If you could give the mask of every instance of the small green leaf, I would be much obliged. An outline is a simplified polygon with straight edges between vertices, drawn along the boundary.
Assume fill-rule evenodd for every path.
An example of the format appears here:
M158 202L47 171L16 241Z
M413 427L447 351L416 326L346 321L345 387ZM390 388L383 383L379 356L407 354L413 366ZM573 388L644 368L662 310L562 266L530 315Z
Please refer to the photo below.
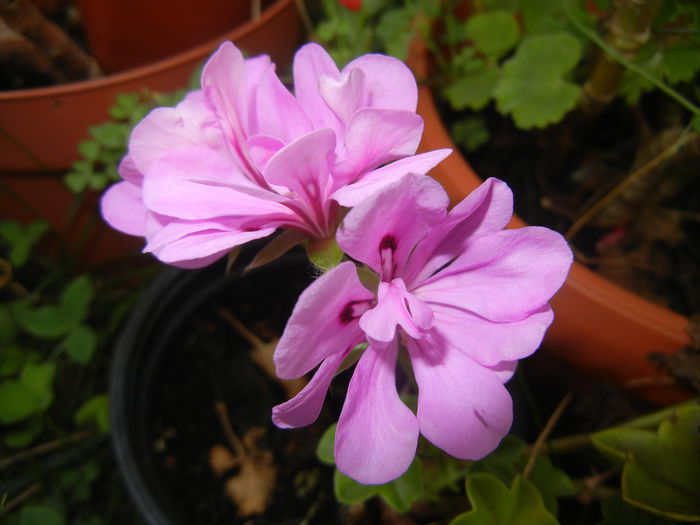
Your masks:
M667 518L686 521L700 521L700 462L689 458L700 458L700 404L681 407L659 425L657 432L646 430L619 428L608 429L593 435L592 442L599 451L613 460L624 463L622 475L622 495L627 503Z
M26 361L28 356L28 352L19 346L12 344L3 344L5 345L0 347L0 378L13 376L20 371Z
M99 143L93 140L84 140L79 143L78 148L79 153L83 156L86 160L93 161L97 160L100 154L101 149Z
M485 473L479 473L468 476L466 483L468 496L472 506L471 510L455 518L449 525L558 525L557 519L546 510L540 494L537 489L532 483L518 475L515 479L510 489L495 477Z
M550 512L556 516L558 512L558 504L557 499L560 497L572 496L577 493L576 489L570 477L563 471L554 467L547 456L538 456L529 477L529 479L539 490L546 508ZM525 467L526 459L525 455L520 465L520 470Z
M471 39L478 50L487 56L497 59L509 51L517 44L519 37L519 25L512 12L501 10L497 10L475 14L470 17L466 24L466 34Z
M40 418L34 418L24 423L21 427L17 428L10 432L4 437L3 441L8 447L17 449L26 447L31 444L41 431L42 429Z
M66 525L66 522L63 516L55 509L46 505L31 505L23 507L23 508L20 514L19 525Z
M109 400L106 394L100 394L93 397L87 401L79 408L74 417L75 421L77 425L85 425L89 423L94 423L100 432L108 433L110 429L109 418Z
M690 122L690 126L696 133L700 133L700 115L695 115L691 118Z
M64 178L64 182L68 189L75 194L81 193L86 187L88 183L89 179L86 175L76 172L69 172Z
M74 362L81 364L86 364L91 360L97 345L97 336L93 329L89 326L81 323L72 329L62 343L61 346Z
M55 306L44 306L36 308L32 308L25 302L16 302L11 305L12 312L19 324L27 331L35 336L45 338L54 338L59 337L67 333L75 323L66 313L64 310Z
M514 435L507 435L500 443L497 449L482 459L474 462L467 468L468 475L472 475L478 473L487 473L494 476L504 483L510 485L519 469L519 465L524 455L525 443L522 439Z
M76 323L84 321L87 315L93 296L93 290L92 283L89 277L85 275L81 275L74 279L65 289L61 297L61 304L62 308L72 321Z
M597 525L619 525L623 524L644 525L671 525L679 523L656 516L624 502L620 496L616 494L603 500L601 505L602 509L603 520Z
M377 25L376 34L381 41L387 54L395 57L401 60L405 60L407 56L410 43L414 37L414 33L411 29L412 17L410 13L402 9L394 9L386 12L380 19Z
M490 137L490 133L485 123L484 119L478 116L470 116L457 121L451 126L451 135L453 139L458 145L471 152L476 150L488 141Z
M39 409L44 410L50 406L54 399L53 386L56 370L56 363L49 361L42 363L27 363L24 367L20 376L20 381L25 385L31 389L39 404Z
M332 424L323 434L316 448L316 454L320 461L328 465L335 465L334 456L334 447L335 435L337 424Z
M337 468L334 473L334 490L337 501L341 503L348 504L359 503L377 495L378 491L377 485L364 485L357 482L342 473Z
M582 51L581 45L576 38L567 33L554 33L530 37L522 42L515 55L504 64L499 80L494 89L494 96L499 111L504 114L510 114L519 128L526 129L537 127L543 127L558 122L567 112L575 107L578 101L580 90L578 86L566 80L565 75L570 72L580 59Z
M0 422L7 424L11 424L20 421L37 412L41 409L41 402L34 392L32 388L20 381L11 380L0 383Z
M416 457L407 471L402 476L391 482L377 486L377 491L380 497L390 506L399 513L403 513L408 512L414 502L420 499L424 496L424 486L422 474L422 463L420 459Z
M39 221L31 223L24 228L19 222L12 220L0 221L0 234L10 245L9 260L16 267L20 267L24 265L28 259L33 247L50 228L49 222L43 221Z
M444 93L453 109L459 110L469 108L477 111L486 106L491 99L494 89L498 82L500 75L500 71L497 66L489 66L483 65L479 70L471 72L462 76L456 81L445 88Z
M7 304L0 303L0 370L2 369L3 363L3 357L2 349L13 340L14 340L18 332L18 328ZM0 371L0 376L3 374Z

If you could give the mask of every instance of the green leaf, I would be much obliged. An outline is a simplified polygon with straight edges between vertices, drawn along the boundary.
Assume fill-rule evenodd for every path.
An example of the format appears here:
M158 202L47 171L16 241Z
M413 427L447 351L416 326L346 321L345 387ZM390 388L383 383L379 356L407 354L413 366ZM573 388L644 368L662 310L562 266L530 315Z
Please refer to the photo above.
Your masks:
M334 490L337 501L341 503L348 504L359 503L377 495L378 491L377 485L364 485L359 483L342 473L336 468L334 475Z
M8 447L17 449L26 447L31 444L41 431L42 429L40 418L35 418L26 422L19 428L7 433L3 440L3 441Z
M459 110L470 108L478 111L487 105L491 98L500 76L500 71L497 66L488 66L484 64L479 70L471 72L460 77L454 82L447 86L444 91L446 97L453 109Z
M337 424L332 424L323 434L316 448L316 455L322 463L329 465L335 465L334 456L334 447L335 435Z
M42 363L27 363L24 367L20 376L20 381L29 388L30 388L38 401L40 410L44 410L50 406L54 399L53 386L56 370L56 363L49 361Z
M645 525L671 525L679 523L665 519L649 513L628 504L623 501L619 494L604 499L601 503L603 519L598 525L618 525L622 524Z
M11 308L12 312L19 324L27 331L35 336L45 338L54 338L59 337L67 333L75 324L73 320L68 316L64 310L55 306L45 306L32 308L24 301L12 303Z
M93 288L92 283L89 277L85 275L81 275L74 279L64 290L61 297L61 306L68 316L76 323L84 321L87 315L93 296Z
M109 109L110 117L116 120L129 120L131 115L136 111L141 104L141 97L136 93L121 93L117 95L113 104Z
M520 3L519 9L523 22L525 36L532 36L537 34L552 33L569 30L569 24L560 2L554 2L550 0L528 0ZM587 23L591 18L585 17Z
M0 421L4 424L11 424L20 421L37 412L41 409L41 401L29 386L20 381L12 380L0 383Z
M79 143L78 148L79 153L83 156L86 160L93 161L97 160L100 154L101 148L99 143L94 140L84 140Z
M3 344L5 345L0 347L0 378L13 376L19 372L28 358L28 352L17 345L9 344Z
M69 172L64 178L64 182L68 189L75 194L81 193L86 187L90 178L84 174L76 172Z
M475 47L485 55L495 59L499 58L508 52L517 44L519 37L519 25L512 12L499 10L475 14L469 18L466 24L466 34L473 42Z
M420 459L416 457L407 471L401 476L395 480L386 484L377 486L379 496L390 506L399 513L403 513L408 512L414 502L420 499L424 496L424 486L422 474L422 463Z
M379 39L383 44L386 54L393 56L401 60L405 60L407 56L410 43L415 35L411 28L412 16L408 11L401 9L390 10L383 14L378 23L376 29L376 33Z
M700 521L700 460L700 432L700 404L681 407L659 425L657 432L646 430L618 428L610 429L594 434L592 440L598 450L613 460L624 463L622 475L622 495L627 503L667 518L686 521Z
M14 220L0 221L0 234L10 245L9 260L16 267L20 267L24 265L28 259L33 247L50 228L50 224L45 221L36 221L24 227L17 221Z
M0 303L0 351L15 338L18 332L18 328L9 308L6 304ZM0 352L0 371L2 368L3 354ZM0 375L2 375L1 371Z
M553 466L550 459L546 456L538 456L529 477L529 479L538 489L543 499L545 506L549 512L556 516L558 512L557 498L576 495L577 491L570 477L563 471ZM520 464L520 470L525 467L527 457L523 456L522 462Z
M500 112L512 115L517 126L524 129L535 127L543 127L557 122L577 104L581 88L565 79L565 75L573 69L580 59L582 51L580 42L568 33L556 33L533 36L523 41L514 56L503 65L499 80L493 91Z
M540 494L535 486L521 476L516 477L510 489L493 475L482 473L469 475L466 482L468 496L472 506L471 510L455 518L449 525L558 525L557 519L546 510Z
M66 525L66 522L63 516L55 509L46 505L31 505L23 507L23 508L20 514L19 525Z
M488 141L490 137L490 133L485 123L484 119L478 116L470 116L457 121L451 127L451 135L454 141L460 146L470 152L476 150Z
M110 429L109 416L109 400L107 394L100 394L93 397L87 401L79 408L74 417L75 421L77 425L85 425L91 423L95 424L100 432L108 433Z
M97 337L95 331L89 326L81 323L71 330L65 340L61 343L61 347L70 357L74 361L80 364L85 364L89 362L94 354L97 344Z

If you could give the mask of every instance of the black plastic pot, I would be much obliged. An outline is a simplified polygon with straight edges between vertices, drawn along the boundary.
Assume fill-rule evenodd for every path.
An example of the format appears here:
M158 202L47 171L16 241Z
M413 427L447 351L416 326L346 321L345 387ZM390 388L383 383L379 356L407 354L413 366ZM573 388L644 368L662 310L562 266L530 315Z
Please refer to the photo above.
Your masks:
M210 394L234 405L233 414L252 419L254 425L269 425L271 406L285 399L282 389L257 366L243 361L247 343L232 330L213 346L204 340L209 339L207 316L215 317L221 308L230 308L246 324L253 323L256 315L271 315L276 329L282 329L298 295L309 283L312 271L303 253L296 252L245 275L241 271L261 245L256 244L243 251L236 266L227 274L223 262L201 270L187 271L170 268L164 269L144 293L128 319L117 341L111 375L110 395L113 448L130 495L146 521L153 525L171 525L203 523L190 507L199 503L185 502L172 490L171 483L192 484L193 488L216 493L212 497L221 498L221 481L212 477L209 491L197 477L202 473L174 469L171 475L181 479L169 479L168 463L179 460L158 451L157 440L185 440L181 435L166 437L170 431L168 418L176 417L179 411L192 413L193 433L216 433L216 424L211 424L210 402L198 407L195 401L196 396ZM283 449L281 443L294 434L271 427L266 437L267 445ZM242 433L248 423L232 420L233 427ZM192 447L186 443L173 445L187 455ZM280 460L283 464L306 461L300 458ZM226 523L236 516L232 505ZM254 405L262 403L263 409L253 413ZM203 341L200 352L197 337ZM201 329L204 337L196 336ZM236 304L241 298L243 306Z

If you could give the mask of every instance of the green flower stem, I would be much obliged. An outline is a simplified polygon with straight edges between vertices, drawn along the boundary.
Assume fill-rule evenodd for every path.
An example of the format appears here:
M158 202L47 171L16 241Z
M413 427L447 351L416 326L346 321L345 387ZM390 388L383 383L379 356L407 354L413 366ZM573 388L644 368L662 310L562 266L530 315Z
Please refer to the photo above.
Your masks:
M572 0L564 0L563 4L566 15L576 29L603 50L609 58L645 79L685 108L695 115L700 115L700 108L687 99L682 95L671 87L645 69L635 64L626 58L612 46L606 42L593 30L587 27L578 17L574 12L572 5Z
M678 409L700 403L700 398L694 398L694 399L668 407L663 409L613 426L612 428L645 429L652 429L656 427L663 421L673 415ZM566 453L583 448L591 444L591 437L594 433L583 433L550 440L546 445L546 450L550 453ZM526 453L530 453L535 446L530 445L526 450Z

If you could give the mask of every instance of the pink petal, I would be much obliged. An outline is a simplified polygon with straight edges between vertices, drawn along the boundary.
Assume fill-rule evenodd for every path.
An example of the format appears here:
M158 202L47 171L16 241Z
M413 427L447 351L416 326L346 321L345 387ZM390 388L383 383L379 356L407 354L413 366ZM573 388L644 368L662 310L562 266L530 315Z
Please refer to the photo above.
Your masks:
M355 259L365 263L381 275L383 280L388 281L400 275L409 255L418 241L445 217L448 198L441 185L431 178L419 175L408 175L396 181L379 193L373 195L352 209L346 216L337 234L337 241L342 250Z
M128 154L119 162L118 170L120 177L125 181L140 187L142 186L143 179L144 175L137 168L131 156Z
M305 111L314 128L318 129L326 127L333 129L339 137L342 132L342 127L339 120L323 99L319 90L319 80L322 75L327 75L331 77L337 77L339 72L333 60L323 48L317 44L311 43L301 47L295 55L293 69L294 83L296 98Z
M372 170L383 164L414 154L420 141L423 129L423 122L421 117L414 113L406 111L365 108L354 113L346 129L344 141L347 157L334 168L334 177L344 183L352 182L365 172Z
M174 108L165 107L157 108L150 112L133 130L129 142L129 154L137 170L144 174L148 172L153 162L169 152L195 145L207 146L215 151L225 152L226 148L224 136L215 115L195 91Z
M395 338L396 327L401 326L408 336L414 338L421 338L433 325L434 317L431 309L407 291L405 285L401 279L396 279L391 282L379 282L377 305L363 314L360 320L360 326L375 347L384 347Z
M494 372L502 383L508 382L512 377L517 369L518 361L503 361L495 365L486 367L487 368Z
M344 262L323 275L309 286L300 296L274 353L274 359L277 375L284 380L299 377L311 370L327 357L362 342L362 334L357 320L362 313L354 311L373 299L373 295L361 284L357 276L355 265L351 262Z
M258 238L265 237L274 233L275 228L258 229L250 231L234 229L233 225L229 226L219 223L201 221L185 222L173 221L148 238L148 243L143 252L151 252L162 262L185 268L197 268L206 266L222 257L232 248Z
M403 404L396 391L395 374L397 342L379 350L369 346L358 363L351 379L346 399L337 426L335 445L335 460L339 470L359 482L366 484L381 484L395 479L407 470L415 455L418 436L418 423L413 413Z
M409 173L424 175L451 153L451 149L443 149L406 157L381 167L364 175L354 183L341 187L331 196L343 206L352 207L377 193Z
M321 410L326 393L338 367L348 352L340 351L328 356L322 363L309 383L293 398L286 402L272 408L272 419L275 425L281 428L295 428L309 425L316 420Z
M101 201L101 213L104 219L114 228L127 234L137 236L144 236L146 232L146 217L148 212L143 203L142 198L141 188L129 182L120 182L110 187L103 195Z
M264 168L269 161L279 150L283 148L285 144L283 142L276 138L263 135L256 135L249 138L247 142L247 147L251 160L257 169L262 172Z
M565 240L560 234L546 228L533 226L515 230L506 230L478 237L470 242L467 250L446 268L412 291L423 301L451 305L471 312L477 315L496 322L520 321L542 307L563 284L572 261L572 253Z
M164 156L152 165L144 181L143 192L144 202L149 209L157 213L189 220L196 220L227 216L249 217L254 216L267 216L281 218L291 215L290 211L276 200L280 199L276 194L254 187L235 187L237 168L225 158L202 146L192 146Z
M417 416L422 434L435 445L458 458L472 460L480 459L495 449L512 425L512 404L510 396L496 373L476 363L460 352L434 346L426 339L408 342L408 349L419 390Z
M322 75L319 79L319 90L324 100L337 116L343 124L347 123L356 111L368 105L370 94L365 88L365 75L360 69L354 69L336 76Z
M344 67L343 73L358 69L365 73L366 81L366 88L370 95L369 106L377 108L405 110L415 112L417 105L417 88L415 78L409 68L402 62L392 57L378 54L367 54L353 60Z
M274 137L285 143L289 143L312 130L311 125L298 102L279 80L273 68L269 68L261 80L257 90L255 112L257 120L257 128L254 133Z
M435 337L450 348L461 351L480 364L486 366L494 366L503 361L513 361L529 356L538 348L547 329L553 319L552 309L547 305L520 321L499 323L480 317L461 309L442 304L429 304L435 317L434 328Z
M513 212L513 199L511 190L506 184L496 178L489 178L450 211L447 217L433 231L417 249L406 276L407 282L412 282L414 274L421 273L414 281L419 282L426 279L445 264L463 253L471 240L481 235L502 230L510 220Z

